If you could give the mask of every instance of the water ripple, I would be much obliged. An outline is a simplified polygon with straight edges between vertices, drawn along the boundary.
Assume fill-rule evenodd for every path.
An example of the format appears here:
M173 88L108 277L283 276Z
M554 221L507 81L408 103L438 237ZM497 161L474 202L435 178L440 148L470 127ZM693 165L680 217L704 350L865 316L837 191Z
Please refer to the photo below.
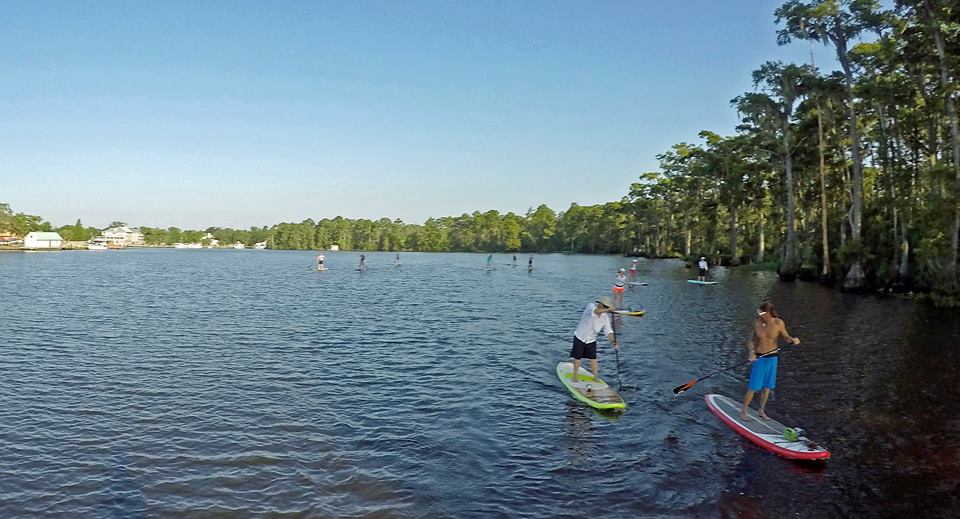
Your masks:
M782 285L770 273L716 271L720 285L705 288L684 282L691 272L675 261L642 261L640 275L650 286L628 289L624 305L649 310L644 319L617 318L620 365L601 342L601 370L607 381L618 381L630 408L622 416L597 413L572 400L556 380L553 367L568 354L571 332L585 303L607 293L622 258L561 255L537 256L533 273L506 265L484 273L482 254L403 254L403 266L392 266L392 254L368 253L369 272L355 273L356 253L330 253L326 273L307 269L314 255L302 252L130 250L106 253L0 254L0 314L6 318L0 387L0 517L626 517L780 517L800 511L809 516L906 515L951 516L960 494L960 401L952 376L960 358L956 350L937 347L960 339L957 320L909 303L854 298L805 284ZM775 300L803 345L783 356L778 389L770 402L776 416L804 425L835 452L827 467L796 466L752 446L711 416L701 401L704 391L739 396L747 369L734 370L704 381L688 394L676 398L669 389L694 376L740 362L753 307L767 297Z

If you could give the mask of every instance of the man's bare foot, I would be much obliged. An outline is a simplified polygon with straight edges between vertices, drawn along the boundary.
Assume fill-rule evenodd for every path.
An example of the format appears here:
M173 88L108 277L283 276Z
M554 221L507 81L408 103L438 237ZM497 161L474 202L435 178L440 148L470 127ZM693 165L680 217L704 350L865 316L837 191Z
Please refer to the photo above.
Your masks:
M765 411L764 410L760 410L758 413L759 416L764 420L770 420L770 417L766 415Z
M739 416L741 420L746 421L750 421L751 419L746 413L746 411L742 411Z

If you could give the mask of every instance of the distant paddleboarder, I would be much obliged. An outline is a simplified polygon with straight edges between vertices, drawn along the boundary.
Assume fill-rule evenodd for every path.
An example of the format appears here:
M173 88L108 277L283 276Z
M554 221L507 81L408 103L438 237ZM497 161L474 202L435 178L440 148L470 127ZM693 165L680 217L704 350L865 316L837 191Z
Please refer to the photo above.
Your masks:
M705 257L701 257L698 264L699 269L698 280L701 281L706 281L706 276L709 268L708 263Z
M756 391L761 390L758 414L763 420L770 420L765 412L765 408L770 390L775 388L776 377L778 364L777 340L781 337L795 345L800 344L800 339L789 335L785 327L785 323L777 314L772 303L764 301L757 310L758 316L754 323L753 332L747 343L749 359L752 363L747 392L744 397L743 405L740 415L740 420L749 420L747 411Z
M360 261L358 269L359 271L364 272L367 270L367 266L365 262L365 255L361 254L360 257Z
M614 297L614 302L622 302L623 294L627 280L624 268L620 268L617 273L612 289Z
M325 258L324 256L321 252L317 257L317 270L321 270L321 271L325 269L324 264Z
M492 254L489 254L486 259L486 265L485 269L488 270L492 270L493 268L492 261L493 263L493 258Z
M528 271L532 271L533 269L533 255L531 254L529 255L528 264Z
M628 273L629 271L629 276L631 281L632 281L636 280L638 272L637 273L637 268L638 260L634 259L633 259L630 267Z
M395 260L395 265L400 265L400 257L399 253L396 253Z
M513 266L516 267L517 265L517 258L516 254L513 254L512 258Z

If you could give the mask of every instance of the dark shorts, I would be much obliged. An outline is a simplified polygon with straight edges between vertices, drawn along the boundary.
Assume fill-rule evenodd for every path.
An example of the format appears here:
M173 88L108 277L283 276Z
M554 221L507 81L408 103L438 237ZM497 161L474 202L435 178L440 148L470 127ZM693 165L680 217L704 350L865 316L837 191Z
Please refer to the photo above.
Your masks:
M699 269L699 276L704 277L706 276L707 272L707 270L705 269Z
M589 343L585 343L575 336L573 339L573 344L570 355L573 359L580 359L584 358L589 359L596 359L596 351L597 345L596 341Z

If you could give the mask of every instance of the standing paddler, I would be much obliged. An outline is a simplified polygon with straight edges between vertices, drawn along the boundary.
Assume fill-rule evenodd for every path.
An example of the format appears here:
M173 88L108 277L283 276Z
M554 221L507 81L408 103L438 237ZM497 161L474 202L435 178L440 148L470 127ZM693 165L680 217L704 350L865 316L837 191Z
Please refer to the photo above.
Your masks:
M785 323L777 314L772 303L764 301L757 310L758 316L754 323L753 332L751 337L747 344L749 359L752 363L747 392L744 397L743 405L740 415L740 419L749 420L747 411L756 391L761 390L758 415L765 420L771 419L765 414L765 407L770 391L775 388L776 377L778 365L778 353L777 340L781 337L795 345L800 344L800 339L789 335L785 327Z
M578 381L578 373L582 358L590 359L594 380L599 381L599 371L596 353L597 334L602 331L606 335L614 350L619 346L613 332L610 312L614 309L609 297L602 297L593 303L588 303L582 314L579 322L574 332L573 345L570 354L573 360L573 381Z

